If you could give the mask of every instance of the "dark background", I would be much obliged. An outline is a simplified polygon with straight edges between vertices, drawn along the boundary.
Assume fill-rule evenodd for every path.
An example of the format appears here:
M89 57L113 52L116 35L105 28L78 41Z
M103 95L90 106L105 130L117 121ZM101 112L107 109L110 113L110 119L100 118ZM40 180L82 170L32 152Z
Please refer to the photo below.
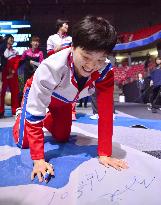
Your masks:
M115 26L118 32L130 32L135 31L143 27L147 27L161 22L161 0L111 0L44 0L0 0L0 20L29 20L32 25L32 34L38 34L41 38L44 45L49 35L55 33L55 22L57 18L66 18L70 20L71 25L84 16L88 14L100 15L109 19L111 23Z

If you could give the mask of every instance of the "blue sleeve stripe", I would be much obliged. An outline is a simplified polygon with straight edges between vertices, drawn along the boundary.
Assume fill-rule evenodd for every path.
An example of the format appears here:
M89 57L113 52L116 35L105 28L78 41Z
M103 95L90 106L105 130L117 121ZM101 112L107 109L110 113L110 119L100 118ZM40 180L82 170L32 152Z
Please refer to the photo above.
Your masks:
M61 100L62 101L68 103L73 103L74 101L75 100L69 101L71 100L68 100L62 96L54 92L52 94L53 98L54 97Z
M71 42L67 43L62 44L62 46L66 46L71 45Z
M26 111L26 118L28 121L35 122L43 120L45 117L46 116L35 116Z
M24 101L22 109L22 112L20 118L19 133L19 137L17 145L18 147L22 148L24 133L25 116L26 110L26 106L29 92L30 88L27 88L24 94Z
M107 73L111 70L112 66L112 65L113 64L109 63L102 72L100 77L95 81L98 82L99 82L103 80Z

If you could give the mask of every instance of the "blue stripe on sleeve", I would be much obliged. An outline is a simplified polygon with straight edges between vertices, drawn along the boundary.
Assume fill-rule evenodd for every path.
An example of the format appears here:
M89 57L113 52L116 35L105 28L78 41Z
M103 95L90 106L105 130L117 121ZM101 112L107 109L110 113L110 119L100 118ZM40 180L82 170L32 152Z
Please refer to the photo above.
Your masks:
M102 72L100 77L95 81L98 82L99 82L103 80L107 73L111 70L112 66L112 65L113 64L109 63Z
M24 101L22 109L21 117L20 118L20 122L19 135L19 139L17 145L18 147L22 148L23 139L24 133L24 128L25 120L26 106L29 92L30 88L27 88L24 95Z
M35 116L26 111L26 118L28 121L35 122L43 120L45 117L46 116Z
M72 103L76 101L73 100L71 101L58 94L54 92L52 94L53 98L54 97L61 100L62 101L68 103Z

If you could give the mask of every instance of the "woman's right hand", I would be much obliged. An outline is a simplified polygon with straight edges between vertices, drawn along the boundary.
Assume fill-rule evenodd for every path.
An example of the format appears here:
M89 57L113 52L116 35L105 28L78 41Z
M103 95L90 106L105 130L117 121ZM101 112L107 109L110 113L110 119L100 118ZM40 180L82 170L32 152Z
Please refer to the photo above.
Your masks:
M32 67L33 63L33 62L34 61L30 60L30 64Z
M43 159L39 159L41 160L34 160L34 165L33 170L31 174L31 179L32 181L35 177L37 175L39 182L43 182L44 181L44 177L47 172L51 174L52 176L54 175L54 171L52 165L44 161L46 160Z

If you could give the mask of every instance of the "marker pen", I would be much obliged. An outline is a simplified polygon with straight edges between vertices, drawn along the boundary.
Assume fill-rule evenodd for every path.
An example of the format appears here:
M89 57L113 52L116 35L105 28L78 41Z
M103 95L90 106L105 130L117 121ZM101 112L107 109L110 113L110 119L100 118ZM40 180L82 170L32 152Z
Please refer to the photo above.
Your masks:
M49 171L50 170L47 170L44 176L44 180L47 184L48 183L51 177L51 175ZM51 167L54 167L52 166L54 165L50 164Z

